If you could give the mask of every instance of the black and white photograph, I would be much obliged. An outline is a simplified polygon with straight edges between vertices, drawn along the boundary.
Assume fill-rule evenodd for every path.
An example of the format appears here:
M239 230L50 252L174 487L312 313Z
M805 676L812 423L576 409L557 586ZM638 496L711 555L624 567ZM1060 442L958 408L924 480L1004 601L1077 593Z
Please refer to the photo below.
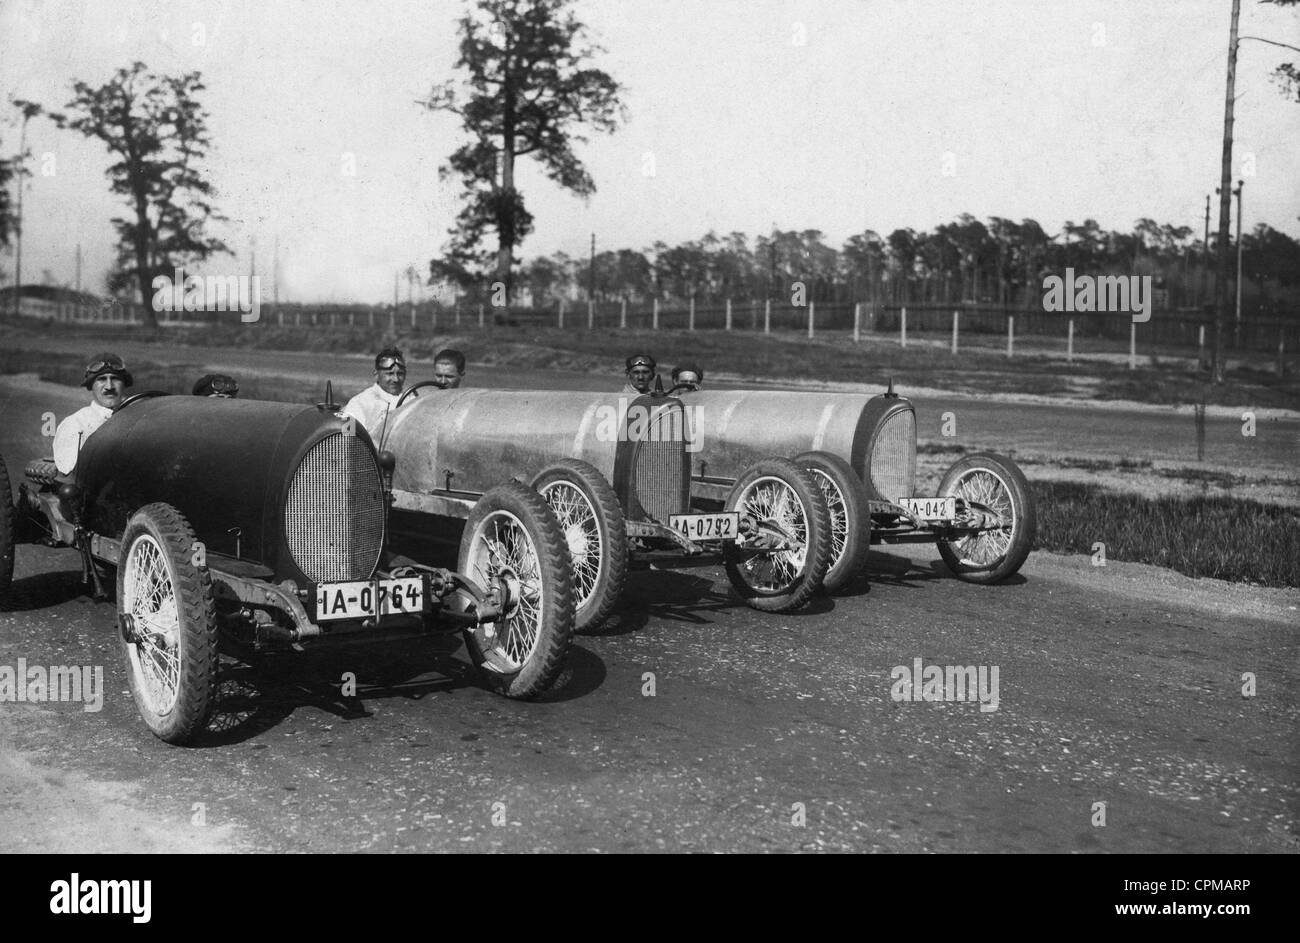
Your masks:
M461 853L1268 855L1300 852L1300 0L626 0L3 0L0 4L0 852L83 860L33 905L44 913L151 921L148 887L114 888L98 856ZM1133 862L1088 899L1115 922L1156 913L1231 928L1250 915L1248 861L1193 867Z

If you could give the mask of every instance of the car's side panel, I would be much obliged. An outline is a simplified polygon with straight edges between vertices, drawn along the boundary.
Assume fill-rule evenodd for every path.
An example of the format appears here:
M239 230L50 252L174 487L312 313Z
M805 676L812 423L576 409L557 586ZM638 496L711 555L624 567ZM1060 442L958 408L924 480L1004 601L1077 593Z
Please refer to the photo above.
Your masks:
M132 402L85 440L74 475L84 498L88 525L93 532L117 537L130 515L142 505L162 501L180 510L208 549L265 565L282 577L303 579L284 546L283 521L287 485L304 453L319 440L344 428L344 422L336 413L309 406L256 401L167 396Z

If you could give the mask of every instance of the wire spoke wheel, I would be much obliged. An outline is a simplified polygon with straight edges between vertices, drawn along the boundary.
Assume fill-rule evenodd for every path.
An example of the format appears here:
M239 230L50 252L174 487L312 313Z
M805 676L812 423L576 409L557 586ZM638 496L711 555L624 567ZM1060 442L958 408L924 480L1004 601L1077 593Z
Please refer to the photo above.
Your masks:
M786 482L771 477L758 479L744 490L736 507L742 515L754 518L763 530L752 536L738 539L737 546L748 547L770 538L773 529L781 534L789 548L755 555L744 562L741 567L751 578L747 581L756 589L773 594L786 590L797 579L806 559L808 529L806 508Z
M139 640L127 649L131 669L140 682L140 691L150 710L165 715L175 706L180 687L179 658L180 627L174 580L158 544L151 536L145 535L132 544L127 559L124 577L122 608L134 621Z
M862 573L870 547L871 522L869 501L865 485L849 463L839 456L825 451L810 451L795 457L795 463L810 472L819 489L829 514L830 543L829 562L823 584L828 593L838 591L856 580Z
M546 500L557 520L570 556L576 605L576 632L595 632L615 608L622 594L627 572L628 544L622 508L614 491L602 474L588 463L574 459L561 459L544 469L533 481L533 488Z
M516 482L490 489L470 513L460 547L460 572L476 586L495 596L502 606L501 617L465 631L471 657L491 686L510 697L533 697L548 688L560 674L573 629L574 609L573 581L568 542L552 510L538 493Z
M1036 516L1027 481L1018 466L1010 459L991 453L977 453L965 457L947 470L939 487L939 495L957 497L966 503L977 516L982 516L988 525L975 532L937 541L938 550L945 563L960 580L977 583L996 583L1017 572L1024 563L1031 549L1036 528Z
M598 523L595 508L578 487L569 482L560 481L545 486L539 490L554 512L562 530L573 562L575 601L580 608L588 604L596 590L604 569Z
M830 519L831 566L835 566L843 557L848 543L848 516L845 498L835 481L822 470L810 469L825 499Z
M209 570L195 562L195 549L199 545L185 517L169 504L157 503L145 506L130 517L122 537L117 576L118 617L129 686L142 719L158 737L169 743L186 743L205 729L215 697L218 661L217 624Z
M750 606L767 611L788 611L804 604L824 579L830 556L830 518L822 492L811 473L786 459L765 459L742 473L726 502L726 509L738 512L745 524L742 535L725 550L724 560L729 580Z
M955 493L968 503L983 506L993 512L1006 523L999 527L964 537L953 544L963 563L976 567L986 567L994 565L1005 556L1010 547L1012 535L1015 530L1016 513L1009 489L1005 482L992 471L985 469L976 469L966 473L957 481Z

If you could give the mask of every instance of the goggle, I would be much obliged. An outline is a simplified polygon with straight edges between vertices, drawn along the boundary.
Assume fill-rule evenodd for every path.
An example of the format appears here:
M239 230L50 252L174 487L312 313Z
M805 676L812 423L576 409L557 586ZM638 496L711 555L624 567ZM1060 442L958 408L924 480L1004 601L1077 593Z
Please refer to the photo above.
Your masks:
M207 385L208 389L215 393L232 395L238 393L239 388L238 384L233 378L222 376L217 376L210 380Z
M639 361L634 363L630 369L633 372L644 371L649 372L653 370L653 366L649 363L644 361Z
M93 374L108 370L121 372L126 370L125 363L119 358L99 360L92 363L87 367L87 373Z
M406 366L403 360L388 357L378 361L376 365L376 370L381 372L390 370L396 367L400 368L404 371Z

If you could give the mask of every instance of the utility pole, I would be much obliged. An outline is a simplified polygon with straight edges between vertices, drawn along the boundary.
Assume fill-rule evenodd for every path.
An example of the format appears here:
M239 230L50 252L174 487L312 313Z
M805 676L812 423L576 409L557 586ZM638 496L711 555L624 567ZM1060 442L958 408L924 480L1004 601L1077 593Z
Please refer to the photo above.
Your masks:
M1223 348L1223 335L1227 304L1226 292L1228 275L1228 243L1230 235L1231 168L1233 136L1235 76L1238 42L1238 29L1240 0L1233 0L1231 18L1225 105L1225 117L1221 164L1220 205L1217 256L1217 278L1215 288L1215 323L1212 366L1212 379L1217 385L1224 381L1225 363Z
M1244 185L1244 180L1239 179L1237 188L1234 193L1237 198L1237 246L1235 319L1234 346L1239 347L1241 342L1242 300L1242 196Z
M17 172L17 213L15 279L13 302L14 315L19 314L22 282L21 274L22 264L23 216L23 199L26 152L25 138L27 123L31 115L35 113L34 106L22 106L23 118L21 125Z
M1204 306L1204 298L1207 288L1206 284L1208 272L1208 257L1209 251L1208 240L1211 196L1207 193L1206 200L1204 222L1204 228L1201 275L1201 295L1200 304Z

